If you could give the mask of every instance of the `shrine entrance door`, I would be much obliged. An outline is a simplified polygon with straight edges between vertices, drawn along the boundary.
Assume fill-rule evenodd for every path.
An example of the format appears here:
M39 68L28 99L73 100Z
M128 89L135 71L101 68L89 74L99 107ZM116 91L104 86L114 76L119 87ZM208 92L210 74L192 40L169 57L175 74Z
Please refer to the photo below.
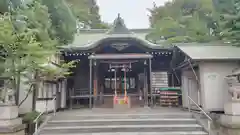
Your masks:
M93 103L93 107L108 107L113 108L117 107L117 108L121 107L128 108L135 106L135 105L140 106L148 105L148 91L151 91L150 83L146 83L150 81L151 65L151 60L152 56L149 54L140 54L136 55L130 54L96 54L89 57L90 61L90 94L93 92L93 102L91 97L89 103ZM142 88L139 87L140 85L138 77L139 73L145 71L145 78L146 82ZM92 67L91 63L95 63ZM149 67L146 66L148 62Z

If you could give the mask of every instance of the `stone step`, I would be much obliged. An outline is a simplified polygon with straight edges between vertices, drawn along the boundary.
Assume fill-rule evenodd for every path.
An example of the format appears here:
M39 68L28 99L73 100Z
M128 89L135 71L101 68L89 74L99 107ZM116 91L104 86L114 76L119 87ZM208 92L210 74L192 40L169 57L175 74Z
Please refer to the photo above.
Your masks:
M59 135L208 135L208 133L201 131L191 131L187 132L181 131L177 131L173 132L113 132L105 133L107 132L103 133L78 133L74 134L70 133L58 134ZM57 135L53 133L54 134L50 133L47 133L45 134L46 133L40 135Z
M160 118L154 119L156 118L152 119L147 118L149 119L96 119L78 120L55 120L49 121L47 126L49 127L64 126L89 126L106 125L147 125L164 124L195 124L197 123L196 119L190 118L171 118L167 119L163 118L159 119Z
M135 113L137 114L98 114L92 115L94 114L87 115L75 114L69 115L60 114L52 118L52 120L81 120L88 119L86 120L93 119L143 119L164 118L191 118L193 117L192 114L188 113L171 113L151 114L139 114Z
M196 124L179 124L177 125L110 125L92 126L61 126L49 127L47 126L43 128L40 132L40 134L57 134L76 133L92 133L111 132L137 132L135 131L142 132L160 132L179 131L185 131L183 132L190 131L203 131L203 129L200 125Z

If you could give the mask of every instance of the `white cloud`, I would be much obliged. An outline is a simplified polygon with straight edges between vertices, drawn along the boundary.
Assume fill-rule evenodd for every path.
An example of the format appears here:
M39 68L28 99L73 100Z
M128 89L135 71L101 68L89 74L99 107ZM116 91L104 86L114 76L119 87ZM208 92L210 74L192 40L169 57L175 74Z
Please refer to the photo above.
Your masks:
M120 13L121 17L125 20L125 24L126 24L128 28L145 28L149 27L148 13L147 8L149 8L153 7L153 2L154 2L158 5L163 5L167 0L97 0L97 2L100 8L100 13L103 21L110 23L112 23L115 18L116 18L118 13Z

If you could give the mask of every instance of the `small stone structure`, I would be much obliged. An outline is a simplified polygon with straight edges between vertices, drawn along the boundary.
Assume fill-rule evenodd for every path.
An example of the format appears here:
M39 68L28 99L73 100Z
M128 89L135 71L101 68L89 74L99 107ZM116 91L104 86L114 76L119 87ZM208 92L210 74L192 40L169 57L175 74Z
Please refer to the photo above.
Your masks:
M18 106L15 106L15 100L14 91L11 89L7 88L3 88L1 92L2 102L0 102L0 135L25 135L25 126L26 125L22 124L22 119L17 115L19 115Z
M228 98L228 102L224 104L224 110L225 114L221 115L219 122L220 124L220 130L219 135L240 135L240 74L240 70L228 76L227 75L226 79L229 86L228 92L229 92Z
M25 130L24 132L25 126L24 124L22 124L22 120L19 116L18 118L18 108L17 106L7 105L0 104L0 135L25 135Z

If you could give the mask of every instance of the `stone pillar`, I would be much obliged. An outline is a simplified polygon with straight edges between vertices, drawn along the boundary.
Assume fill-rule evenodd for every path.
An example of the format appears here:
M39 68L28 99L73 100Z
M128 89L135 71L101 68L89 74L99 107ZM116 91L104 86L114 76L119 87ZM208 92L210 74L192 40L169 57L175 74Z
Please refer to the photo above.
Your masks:
M224 110L225 114L221 115L219 123L220 123L220 128L219 135L240 135L240 84L237 76L230 76L232 77L227 77L227 81L229 85L229 94L228 101L224 106Z
M5 105L1 105L0 103L0 135L25 135L25 126L26 125L22 124L22 119L18 117L18 108L17 106Z

